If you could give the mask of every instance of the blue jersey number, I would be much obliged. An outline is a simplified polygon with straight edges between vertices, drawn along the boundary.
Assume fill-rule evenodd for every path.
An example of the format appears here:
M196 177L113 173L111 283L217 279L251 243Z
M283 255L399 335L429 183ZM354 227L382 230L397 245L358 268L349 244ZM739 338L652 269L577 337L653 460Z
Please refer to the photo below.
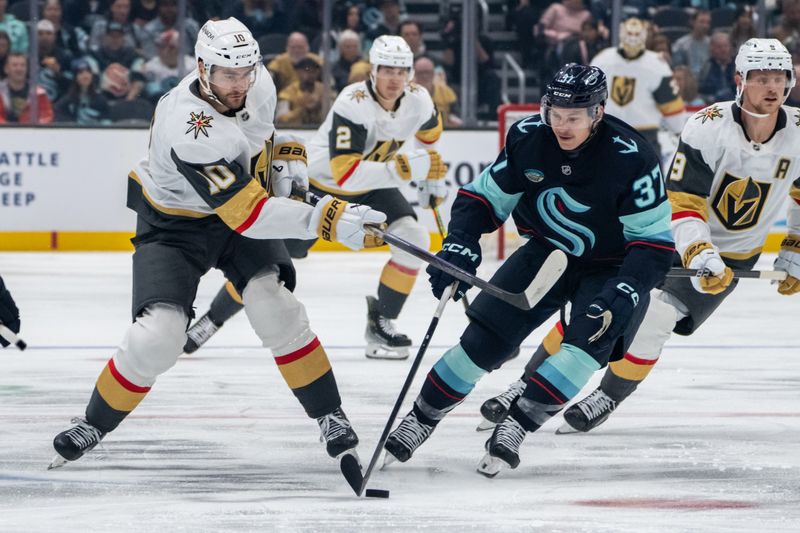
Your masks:
M636 180L633 184L633 190L637 195L634 199L635 205L639 208L645 208L653 204L656 200L664 195L664 185L659 166L655 166L649 175L645 175Z

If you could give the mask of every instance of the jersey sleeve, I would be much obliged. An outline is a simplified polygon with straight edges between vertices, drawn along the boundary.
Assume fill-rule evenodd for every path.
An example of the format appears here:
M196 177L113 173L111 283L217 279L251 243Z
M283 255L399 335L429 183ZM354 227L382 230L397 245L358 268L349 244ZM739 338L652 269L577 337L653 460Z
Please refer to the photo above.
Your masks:
M440 138L443 131L443 125L441 113L436 108L431 96L426 89L419 87L417 92L420 96L419 100L420 114L422 122L415 135L415 139L423 148L433 148Z
M790 195L789 205L787 217L787 233L794 235L800 235L800 177L794 181L789 193Z

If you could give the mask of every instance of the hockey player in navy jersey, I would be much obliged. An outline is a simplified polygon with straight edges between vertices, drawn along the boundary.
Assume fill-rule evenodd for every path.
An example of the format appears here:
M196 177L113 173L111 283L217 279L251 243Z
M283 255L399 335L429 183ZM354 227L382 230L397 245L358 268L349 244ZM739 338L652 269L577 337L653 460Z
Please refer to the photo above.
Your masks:
M518 292L527 287L550 252L558 248L567 253L570 261L563 276L534 308L525 312L481 292L467 311L471 321L457 344L447 351L432 368L412 409L386 441L387 460L407 461L446 415L466 398L479 379L512 353L531 332L569 301L572 314L559 352L545 361L528 380L524 392L503 423L498 425L486 445L487 452L478 471L492 477L505 465L515 468L520 463L519 450L524 438L561 410L595 372L623 354L647 308L650 290L663 280L670 266L674 247L670 230L670 210L656 153L635 129L603 112L607 93L605 74L596 67L573 64L565 65L547 86L540 113L523 119L510 128L504 151L474 182L461 189L454 204L448 234L438 256L473 273L482 259L478 238L499 228L509 215L529 241L507 259L491 281L505 290ZM429 267L430 283L437 298L456 280L447 274ZM462 297L468 286L460 282L455 297Z

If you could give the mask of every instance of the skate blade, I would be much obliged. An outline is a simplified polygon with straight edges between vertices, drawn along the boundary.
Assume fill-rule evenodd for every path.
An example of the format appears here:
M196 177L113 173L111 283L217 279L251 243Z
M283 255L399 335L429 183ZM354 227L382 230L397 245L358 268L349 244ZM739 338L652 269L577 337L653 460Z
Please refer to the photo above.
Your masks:
M404 347L400 348L390 348L383 345L373 344L369 344L366 349L365 356L370 359L399 360L404 360L409 358L409 349Z
M477 425L476 430L478 432L486 431L494 429L497 424L485 418L482 418L481 422Z
M68 461L64 458L61 456L57 454L53 459L47 468L47 470L50 470L59 468L64 466Z
M398 460L395 456L390 453L385 451L384 453L384 457L382 465L381 464L380 470L384 470L389 466L394 463L398 461Z
M566 422L565 422L556 430L555 434L560 435L568 434L579 433L580 431L576 429Z
M477 472L489 478L493 478L504 468L510 468L510 465L501 459L493 456L487 452L482 459L477 468Z

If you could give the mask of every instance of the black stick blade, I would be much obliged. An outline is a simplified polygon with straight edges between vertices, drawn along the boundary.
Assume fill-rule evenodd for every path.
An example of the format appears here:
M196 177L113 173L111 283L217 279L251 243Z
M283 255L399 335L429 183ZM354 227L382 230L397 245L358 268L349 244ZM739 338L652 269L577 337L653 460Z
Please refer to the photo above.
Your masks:
M356 495L360 495L359 492L361 488L363 477L359 463L355 456L349 453L345 453L340 460L340 469L344 477L355 493Z

